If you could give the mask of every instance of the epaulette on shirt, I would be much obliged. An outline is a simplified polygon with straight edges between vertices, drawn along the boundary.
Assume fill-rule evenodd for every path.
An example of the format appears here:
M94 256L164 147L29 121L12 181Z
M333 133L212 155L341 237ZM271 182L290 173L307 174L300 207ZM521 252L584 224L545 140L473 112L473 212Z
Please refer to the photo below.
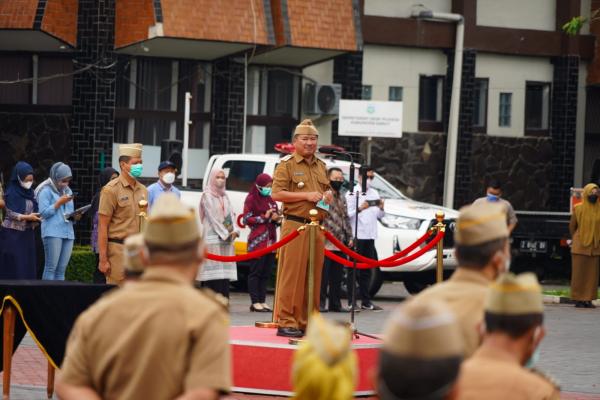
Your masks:
M292 159L293 155L291 154L290 154L286 156L281 159L281 161L290 161L288 160Z
M557 380L552 376L544 372L543 372L536 368L531 368L531 372L537 375L545 380L555 387L557 391L560 391L561 387Z

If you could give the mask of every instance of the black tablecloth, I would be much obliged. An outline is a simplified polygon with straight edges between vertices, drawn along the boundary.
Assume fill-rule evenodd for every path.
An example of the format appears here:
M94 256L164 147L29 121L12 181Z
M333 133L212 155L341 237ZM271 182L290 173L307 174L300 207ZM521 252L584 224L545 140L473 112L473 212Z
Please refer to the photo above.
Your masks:
M4 302L4 310L9 303L8 296L14 298L22 312L22 316L17 308L16 313L15 333L13 354L26 333L26 328L22 319L23 317L33 334L55 364L59 367L63 360L67 338L77 317L107 291L113 289L113 285L91 284L85 284L76 282L32 280L28 281L0 281L0 297ZM0 329L0 337L3 337L3 329ZM0 354L4 351L0 345ZM0 371L2 366L0 362Z

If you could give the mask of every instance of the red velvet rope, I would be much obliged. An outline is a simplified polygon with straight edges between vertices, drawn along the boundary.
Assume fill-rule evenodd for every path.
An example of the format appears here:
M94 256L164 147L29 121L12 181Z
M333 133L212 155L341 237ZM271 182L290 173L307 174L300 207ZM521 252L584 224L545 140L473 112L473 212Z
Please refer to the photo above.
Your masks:
M366 257L359 254L354 251L346 246L328 231L325 231L325 237L335 246L344 253L349 256L357 260L367 264L373 265L377 265L383 262L391 262L399 259L403 257L411 252L423 243L431 236L432 232L428 230L425 234L412 244L405 249L387 258L381 260L377 260Z
M205 254L206 258L214 261L227 262L231 262L246 261L252 259L261 257L285 245L296 238L300 235L300 231L296 230L280 240L280 241L272 245L262 249L245 254L236 256L223 256L206 252Z
M432 249L444 236L444 232L439 232L433 239L431 242L418 251L402 259L391 261L380 260L377 264L359 263L355 264L357 269L366 269L378 267L386 268L399 266L407 263L421 256ZM325 256L338 263L350 268L354 268L354 263L337 255L331 251L325 249Z

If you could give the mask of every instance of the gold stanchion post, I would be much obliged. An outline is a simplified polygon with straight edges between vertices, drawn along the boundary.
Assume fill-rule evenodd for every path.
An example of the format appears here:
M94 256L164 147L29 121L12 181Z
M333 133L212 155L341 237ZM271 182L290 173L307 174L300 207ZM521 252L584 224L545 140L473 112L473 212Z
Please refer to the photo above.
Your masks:
M443 280L443 236L437 244L437 255L436 278L436 282L442 282ZM445 224L443 223L445 216L444 212L438 211L436 214L437 224L434 226L436 234L441 232L445 232Z
M143 199L138 202L138 205L140 209L140 213L138 214L139 222L139 232L143 232L145 225L147 217L148 202L144 199Z

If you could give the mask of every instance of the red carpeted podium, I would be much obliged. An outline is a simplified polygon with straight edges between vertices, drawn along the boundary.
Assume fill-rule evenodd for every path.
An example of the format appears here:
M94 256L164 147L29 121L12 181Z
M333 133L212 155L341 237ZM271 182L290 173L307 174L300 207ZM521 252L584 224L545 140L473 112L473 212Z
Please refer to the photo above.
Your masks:
M291 372L293 353L297 346L289 344L288 339L276 336L276 330L246 326L230 327L230 339L233 362L233 391L238 392L277 395L292 395ZM361 336L353 341L353 348L357 354L359 362L359 378L355 395L359 396L375 394L368 373L375 367L382 342L368 337Z

